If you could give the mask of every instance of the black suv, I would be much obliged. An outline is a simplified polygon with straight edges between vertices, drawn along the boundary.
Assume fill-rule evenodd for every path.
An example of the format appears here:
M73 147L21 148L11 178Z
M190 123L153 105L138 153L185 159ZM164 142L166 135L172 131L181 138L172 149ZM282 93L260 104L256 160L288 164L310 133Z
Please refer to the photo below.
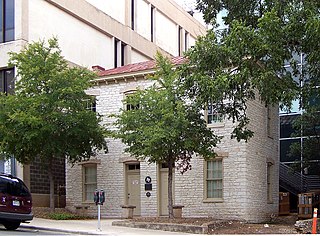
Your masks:
M19 227L21 222L29 221L33 219L32 208L32 200L31 195L28 189L21 179L18 178L11 175L4 174L0 174L0 223L4 225L6 229L10 230L14 230Z

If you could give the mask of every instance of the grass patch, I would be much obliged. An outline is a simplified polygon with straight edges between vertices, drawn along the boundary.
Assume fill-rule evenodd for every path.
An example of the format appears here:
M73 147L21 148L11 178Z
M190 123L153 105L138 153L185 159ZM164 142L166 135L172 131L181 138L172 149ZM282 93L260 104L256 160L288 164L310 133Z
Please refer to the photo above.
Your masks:
M49 214L49 218L53 220L76 220L83 219L83 217L81 217L81 216L70 213L62 212L64 213L58 213L54 212Z

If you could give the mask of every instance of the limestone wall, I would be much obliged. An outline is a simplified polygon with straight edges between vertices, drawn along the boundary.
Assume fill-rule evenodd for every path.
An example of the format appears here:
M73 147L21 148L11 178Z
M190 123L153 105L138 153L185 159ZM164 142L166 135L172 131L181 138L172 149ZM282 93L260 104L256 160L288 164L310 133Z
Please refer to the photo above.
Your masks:
M267 131L267 109L259 101L249 103L249 114L252 123L251 127L256 134L247 144L243 141L239 142L229 138L234 124L227 121L213 128L218 135L225 136L215 151L223 158L223 198L215 201L208 201L205 197L204 191L205 185L205 172L204 168L205 162L202 157L196 156L192 159L192 169L181 175L176 169L175 174L175 189L174 194L175 204L184 205L183 212L183 217L204 217L209 216L224 219L236 219L253 222L260 222L269 218L271 214L278 214L278 121L277 108L273 108L271 115L271 131ZM102 216L107 217L121 217L121 209L120 205L125 204L125 178L124 163L133 159L127 154L123 153L123 144L118 140L108 140L109 153L100 155L98 159L102 162L98 165L98 187L106 190L106 203L102 208ZM142 80L131 80L126 82L121 80L116 83L105 84L95 88L100 90L97 105L97 111L104 116L104 122L109 124L112 120L107 116L113 113L117 113L123 105L122 101L125 91L138 87L145 88L150 82ZM157 165L140 162L140 171L141 216L159 216L159 185L158 180L159 174ZM67 166L67 205L70 210L79 205L91 205L87 213L95 215L97 210L93 203L83 203L81 199L73 197L82 189L81 175L81 164L73 167ZM272 191L271 201L268 200L267 191L267 164L272 163L270 184ZM146 176L151 176L153 186L150 197L147 197L144 188L144 180Z

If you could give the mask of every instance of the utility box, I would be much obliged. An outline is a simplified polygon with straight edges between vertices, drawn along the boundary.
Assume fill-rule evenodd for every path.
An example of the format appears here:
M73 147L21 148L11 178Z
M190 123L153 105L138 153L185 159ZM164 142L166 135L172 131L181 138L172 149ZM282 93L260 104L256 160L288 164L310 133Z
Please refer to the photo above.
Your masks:
M290 193L288 192L279 192L279 215L289 215L290 213Z

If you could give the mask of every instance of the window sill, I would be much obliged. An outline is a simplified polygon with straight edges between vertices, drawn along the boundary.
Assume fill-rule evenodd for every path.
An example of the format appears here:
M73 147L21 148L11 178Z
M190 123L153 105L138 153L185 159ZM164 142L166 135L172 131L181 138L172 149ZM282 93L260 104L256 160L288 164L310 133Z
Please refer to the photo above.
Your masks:
M204 198L203 203L221 203L225 201L222 199L205 199Z
M223 122L216 122L218 123L208 124L207 123L207 127L210 128L218 128L225 127L225 123Z
M101 159L89 159L91 160L80 162L79 161L78 165L82 165L95 164L101 164Z
M95 203L92 199L92 201L82 201L81 204L83 207L93 205L95 205Z

